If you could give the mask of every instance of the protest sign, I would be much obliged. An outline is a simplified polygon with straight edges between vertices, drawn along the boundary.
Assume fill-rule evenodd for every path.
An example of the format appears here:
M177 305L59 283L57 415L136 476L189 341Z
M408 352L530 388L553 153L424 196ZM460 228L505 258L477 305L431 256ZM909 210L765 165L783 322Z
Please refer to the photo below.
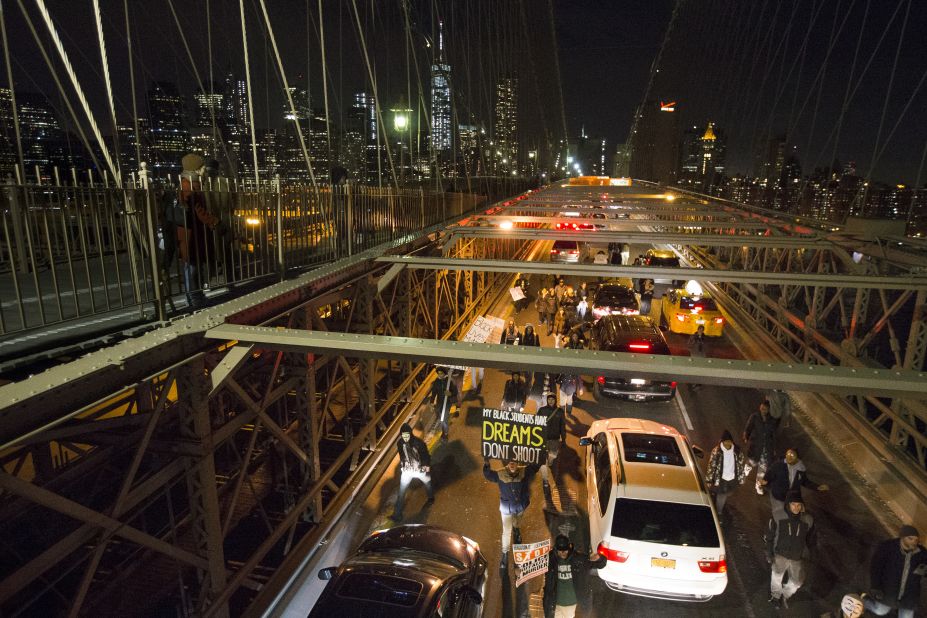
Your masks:
M478 316L468 330L462 341L476 343L485 343L489 341L493 341L498 342L498 337L495 339L492 338L494 331L504 329L504 322L501 318L497 318L492 316ZM463 371L468 368L464 366L441 365L448 368Z
M520 287L514 287L509 290L512 299L516 302L525 298L524 290Z
M539 465L546 460L546 454L544 434L547 417L512 411L484 408L482 423L482 453L484 457L505 460L513 459L520 463Z
M529 544L513 544L513 555L516 567L520 570L516 583L516 587L528 580L547 572L549 561L549 554L551 550L551 543L550 538L540 542Z

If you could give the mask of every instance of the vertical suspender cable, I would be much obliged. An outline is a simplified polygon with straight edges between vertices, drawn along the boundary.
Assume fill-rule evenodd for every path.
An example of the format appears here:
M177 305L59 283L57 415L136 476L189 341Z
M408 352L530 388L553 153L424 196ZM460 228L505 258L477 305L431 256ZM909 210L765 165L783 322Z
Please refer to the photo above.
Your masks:
M114 174L116 185L122 186L121 169L119 157L119 142L116 115L107 55L106 51L99 0L93 0L93 4L94 16L96 24L98 41L100 52L107 97L113 133L114 150L116 155Z
M370 61L358 10L356 4L356 0L351 0L359 39L361 43L369 79L370 79L375 102L375 111L379 128L377 132L378 137L385 132L385 127L382 116L382 108L375 78ZM389 143L384 137L384 141L386 145L386 149L387 157L393 179L394 186L398 189L398 180ZM380 158L378 155L378 162Z
M137 104L132 46L132 41L130 29L130 15L128 5L128 0L123 0L124 7L128 62L132 107L133 125L133 129L135 137L136 164L141 170L141 137L139 128Z
M0 33L2 36L6 73L11 96L12 114L16 142L18 161L17 182L25 183L25 174L24 159L17 105L10 58L8 41L5 24L5 17L3 9L3 0L0 0Z
M44 0L35 0L37 6L48 29L49 33L83 109L95 137L111 173L118 178L119 174L97 124L65 50L45 4ZM62 90L62 95L66 94Z
M63 95L62 99L69 113L80 138L92 161L98 169L102 168L96 155L90 144L83 126L68 96L49 55L22 0L16 0L28 27L58 90ZM101 144L105 153L105 145ZM23 172L25 180L25 169Z
M254 119L251 77L246 22L246 15L244 5L244 0L239 0L243 48L245 67L247 96L248 100L248 110L251 135L251 141L254 171L255 190L259 183L259 174L255 126Z
M322 80L326 125L326 134L329 162L330 166L333 165L330 129L330 125L331 121L329 107L327 73L326 48L324 29L324 18L323 13L322 0L318 0L319 18L319 31L322 67ZM310 120L310 134L311 132L311 117Z
M299 120L290 88L283 68L282 61L264 0L260 0L261 9L276 61L278 70L286 93L290 111L293 116L299 142L309 173L312 186L316 190L318 189L316 180Z

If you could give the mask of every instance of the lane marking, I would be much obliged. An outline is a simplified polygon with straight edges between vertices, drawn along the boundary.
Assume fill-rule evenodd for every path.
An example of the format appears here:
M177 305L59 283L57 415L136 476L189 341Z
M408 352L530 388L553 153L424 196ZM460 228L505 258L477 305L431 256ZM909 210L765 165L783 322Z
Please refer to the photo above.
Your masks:
M687 409L680 394L678 387L674 398L677 404L684 419L686 426L689 431L693 431L694 427L688 414Z

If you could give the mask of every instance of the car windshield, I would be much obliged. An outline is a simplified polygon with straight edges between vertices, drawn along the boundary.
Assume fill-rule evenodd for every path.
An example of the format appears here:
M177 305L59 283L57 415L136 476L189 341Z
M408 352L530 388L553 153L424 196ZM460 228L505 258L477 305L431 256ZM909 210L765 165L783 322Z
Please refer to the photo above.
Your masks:
M717 311L717 305L713 299L704 297L690 297L686 296L681 298L680 303L680 308L685 310L712 311Z
M578 241L569 241L559 240L555 242L553 248L557 250L578 250Z
M625 461L629 462L650 463L678 466L684 466L685 462L679 449L675 438L671 436L631 433L625 433L621 435Z
M678 257L675 256L669 257L651 256L648 261L648 264L652 266L669 267L677 267L680 265Z
M622 306L631 304L635 304L636 298L633 291L623 286L604 286L596 293L595 304L601 306L605 306L618 305Z
M630 540L680 546L719 548L720 543L710 506L621 498L617 498L615 505L611 532L612 536Z
M366 573L353 573L347 575L342 582L337 593L340 597L378 603L382 603L407 607L413 607L418 603L424 586L419 582L403 578L386 575Z

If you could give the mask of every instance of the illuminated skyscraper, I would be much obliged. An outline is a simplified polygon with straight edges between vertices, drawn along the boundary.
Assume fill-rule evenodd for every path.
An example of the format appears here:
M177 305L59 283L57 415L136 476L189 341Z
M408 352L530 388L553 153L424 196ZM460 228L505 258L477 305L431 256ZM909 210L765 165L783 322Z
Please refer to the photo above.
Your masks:
M631 177L670 185L675 182L679 156L678 133L678 125L675 102L669 103L648 101L641 109L630 139L631 147L629 171Z
M189 148L189 135L183 124L184 110L184 100L172 82L154 82L147 94L151 139L151 164L149 168L157 175L162 176L168 173L178 174L181 170L180 161Z
M436 160L451 151L453 144L450 73L451 69L449 64L445 63L444 54L443 22L439 22L438 58L436 63L431 65L431 86L432 90L431 103L431 143L434 156Z
M517 120L518 102L518 78L503 78L498 81L496 87L496 93L494 127L494 145L495 167L496 173L508 174L512 171L517 171L518 151L518 124Z

